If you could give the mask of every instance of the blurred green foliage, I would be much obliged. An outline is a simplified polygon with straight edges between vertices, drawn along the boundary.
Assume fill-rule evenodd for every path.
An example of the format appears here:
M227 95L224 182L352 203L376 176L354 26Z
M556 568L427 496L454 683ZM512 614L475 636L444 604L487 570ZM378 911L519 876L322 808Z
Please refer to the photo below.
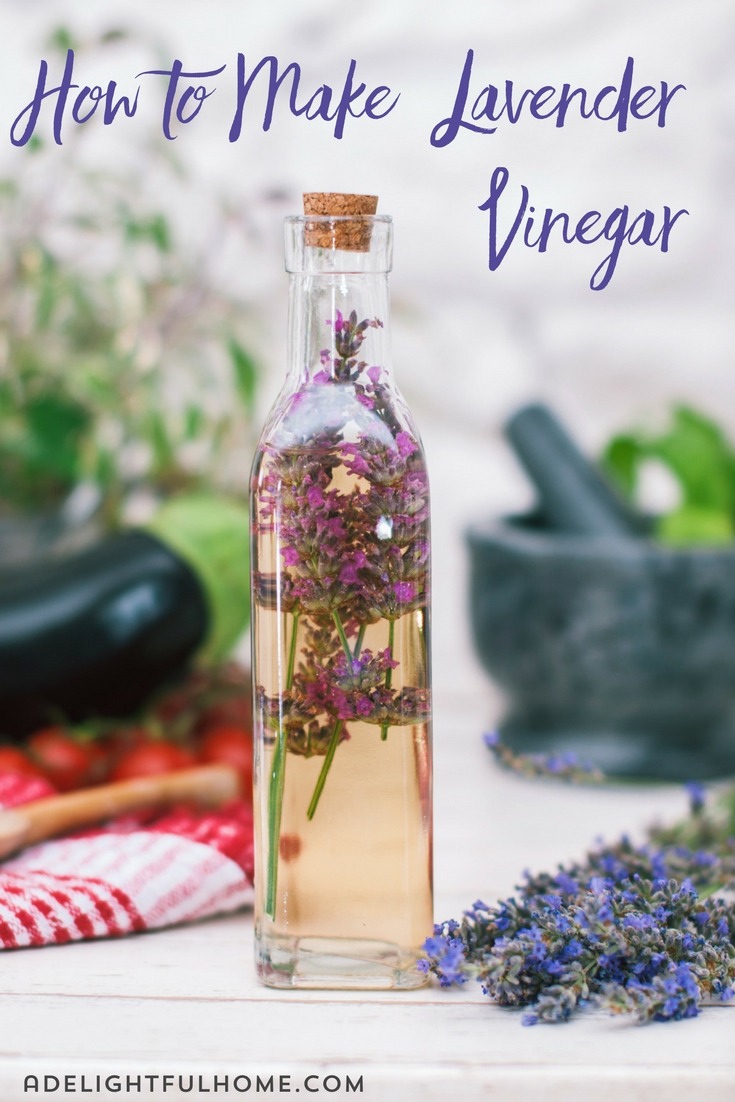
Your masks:
M681 490L681 499L676 509L658 519L655 532L662 540L672 543L721 543L735 539L735 453L722 429L713 421L700 412L683 405L673 409L671 425L665 432L656 435L634 432L618 435L610 441L602 457L603 466L628 496L635 496L641 466L647 461L656 460L664 464L674 476Z
M248 347L254 319L215 269L220 246L231 233L246 235L244 215L196 187L160 135L151 134L135 165L100 167L98 158L83 155L93 123L77 128L61 150L35 138L15 158L12 175L0 180L0 212L5 246L0 255L0 514L54 508L82 481L97 486L106 520L115 523L129 493L142 485L163 496L178 489L228 485L227 458L244 445L247 451L258 372ZM112 30L87 43L77 43L66 29L57 30L48 49L99 52L125 41L125 32ZM169 205L208 230L206 239L182 245Z

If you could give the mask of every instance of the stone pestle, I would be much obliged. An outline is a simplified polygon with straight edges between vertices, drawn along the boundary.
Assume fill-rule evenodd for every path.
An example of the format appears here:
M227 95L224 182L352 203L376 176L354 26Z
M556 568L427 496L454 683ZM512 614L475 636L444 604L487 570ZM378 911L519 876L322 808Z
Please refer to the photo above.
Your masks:
M505 427L506 436L538 492L540 509L545 523L549 528L563 533L603 537L634 537L646 535L647 522L628 505L594 464L585 457L549 408L538 402L522 407L511 416Z

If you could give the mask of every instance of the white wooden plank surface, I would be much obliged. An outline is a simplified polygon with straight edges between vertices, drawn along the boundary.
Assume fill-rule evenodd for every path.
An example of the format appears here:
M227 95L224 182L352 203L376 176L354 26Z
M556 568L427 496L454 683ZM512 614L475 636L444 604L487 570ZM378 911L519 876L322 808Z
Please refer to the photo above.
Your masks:
M718 1006L692 1022L640 1028L591 1012L562 1027L522 1028L519 1015L490 1005L476 984L448 994L435 988L405 993L276 992L258 986L252 969L252 916L244 914L172 930L111 941L9 953L0 958L0 1102L35 1097L22 1091L24 1075L75 1075L75 1093L54 1092L49 1098L81 1096L119 1098L118 1092L96 1091L96 1075L116 1075L200 1074L213 1096L214 1076L231 1078L290 1075L291 1093L304 1092L307 1075L337 1075L343 1086L331 1096L346 1097L346 1076L362 1083L365 1099L511 1099L520 1102L651 1098L665 1092L668 1099L683 1099L705 1089L711 1102L735 1099L735 1012ZM479 895L492 899L511 890L524 867L542 868L581 854L598 834L613 837L623 830L640 830L652 817L677 815L686 805L681 791L667 787L580 789L525 782L498 772L480 741L484 707L473 709L447 709L437 717L437 917L455 914ZM152 1091L122 1096L161 1099L197 1097L156 1081Z
M291 1092L307 1098L306 1076L336 1074L343 1086L330 1097L347 1098L345 1076L363 1081L362 1099L394 1102L455 1099L525 1102L646 1102L664 1096L668 1102L689 1102L696 1091L711 1102L735 1101L735 1010L717 1006L691 1022L638 1028L591 1012L564 1026L523 1028L519 1016L490 1005L475 983L453 993L430 988L404 993L274 992L256 985L252 964L252 918L244 914L172 930L122 939L0 954L0 1102L16 1102L42 1096L23 1092L23 1076L76 1074L75 1093L59 1090L44 1097L174 1099L256 1097L255 1087L246 1094L213 1092L214 1075L291 1076ZM599 835L612 840L624 831L640 833L653 818L674 818L686 809L684 791L667 786L579 788L523 781L498 771L479 737L501 707L472 659L464 611L464 556L459 535L467 514L456 467L437 469L433 493L442 525L435 528L435 664L436 918L452 917L480 896L490 901L511 893L525 867L540 870L583 855ZM139 1093L96 1092L95 1076L180 1074L202 1076L211 1093L183 1093L154 1081L155 1090Z

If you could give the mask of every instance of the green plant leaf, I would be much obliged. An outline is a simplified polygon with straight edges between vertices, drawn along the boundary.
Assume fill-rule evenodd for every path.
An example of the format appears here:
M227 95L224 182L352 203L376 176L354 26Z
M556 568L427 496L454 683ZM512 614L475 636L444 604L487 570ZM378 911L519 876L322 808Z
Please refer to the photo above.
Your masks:
M38 279L36 310L36 325L41 329L46 329L50 324L58 297L57 264L52 254L44 250L41 256L41 261Z
M673 411L671 428L657 436L647 436L642 433L631 432L618 435L611 440L602 456L602 465L627 494L634 496L640 466L647 460L654 459L664 464L676 478L681 491L681 503L675 510L658 520L656 530L658 537L671 544L722 543L735 539L735 453L721 427L709 417L686 405L679 405Z
M169 223L163 214L156 214L146 218L138 218L129 213L124 213L124 229L127 239L131 242L149 241L157 247L160 252L164 253L170 250L172 237Z
M114 483L117 472L116 461L108 449L100 449L95 458L94 471L94 479L101 488L105 490Z
M7 290L3 305L3 333L6 369L0 379L0 509L42 509L54 506L79 478L92 478L105 487L105 513L110 520L142 474L155 492L170 493L196 478L215 484L223 475L223 455L235 440L241 440L254 402L256 369L245 348L228 348L228 337L238 332L243 304L220 280L204 275L212 258L207 240L192 241L174 253L175 236L160 204L167 180L191 191L189 171L169 144L142 143L142 160L134 171L96 165L83 155L57 159L52 147L35 136L0 181L0 201L8 228L0 262L0 280ZM113 25L78 40L62 21L50 25L45 49L58 57L72 47L99 56L108 43L137 35ZM233 361L238 396L224 411L196 398L196 388L217 385L223 353ZM154 454L145 472L127 470L106 428L114 424L127 445L143 445ZM190 456L202 467L196 472L178 463L178 450L186 441L207 439L207 457ZM214 196L201 223L218 217L217 234L231 225L228 204ZM180 373L192 408L168 407L167 396L176 392ZM48 174L58 172L57 188L47 188ZM38 160L48 163L46 172L39 172Z
M167 252L171 246L171 233L170 226L166 218L161 214L157 214L152 217L149 222L147 228L148 235L151 241L158 247L161 252Z
M646 451L645 445L638 436L630 434L622 434L613 438L608 444L601 458L601 464L604 470L628 497L633 497L637 482L638 466Z
M228 347L235 376L236 389L246 411L252 413L254 405L257 382L257 368L254 360L250 355L236 339L231 337L228 343Z
M38 457L52 467L57 467L62 473L71 475L76 472L76 454L79 442L90 422L90 415L84 408L62 393L48 391L29 401L25 412L27 429L35 444Z
M62 53L66 53L68 49L75 49L75 43L71 33L67 27L59 26L49 35L48 43L51 48L57 50Z
M730 836L735 836L735 787L730 787L720 795L717 801L718 810L725 813L729 822L729 832Z
M148 439L153 450L155 471L165 472L174 465L175 452L164 419L158 411L152 410L148 416L146 426Z
M680 406L674 412L674 423L670 432L650 442L647 449L648 454L661 460L672 470L681 485L684 505L691 508L731 514L735 512L735 485L731 476L733 456L723 433L715 423L688 407Z
M735 534L735 527L732 514L685 505L659 519L656 526L656 533L662 541L675 545L699 543L700 544L719 544L731 542Z
M11 504L22 504L27 500L42 499L48 504L58 500L75 484L80 475L83 441L91 422L90 413L61 391L46 390L35 394L26 401L21 413L7 425L0 446L0 499Z
M122 41L128 41L130 37L129 31L122 27L114 27L107 30L102 33L99 40L101 44L116 44Z
M200 435L205 423L205 417L201 408L197 406L189 405L186 411L184 425L184 436L187 441L194 440Z

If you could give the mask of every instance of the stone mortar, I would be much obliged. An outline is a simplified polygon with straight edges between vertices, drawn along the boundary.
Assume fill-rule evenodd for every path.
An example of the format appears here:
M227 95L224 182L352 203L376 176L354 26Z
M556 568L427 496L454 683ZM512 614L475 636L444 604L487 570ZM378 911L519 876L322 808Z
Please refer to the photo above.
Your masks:
M472 528L467 535L471 566L471 619L476 649L485 668L508 695L509 710L500 727L503 738L516 749L531 752L573 750L612 774L681 780L713 778L735 773L735 546L674 549L645 539L569 537L543 528L537 518L528 515Z

